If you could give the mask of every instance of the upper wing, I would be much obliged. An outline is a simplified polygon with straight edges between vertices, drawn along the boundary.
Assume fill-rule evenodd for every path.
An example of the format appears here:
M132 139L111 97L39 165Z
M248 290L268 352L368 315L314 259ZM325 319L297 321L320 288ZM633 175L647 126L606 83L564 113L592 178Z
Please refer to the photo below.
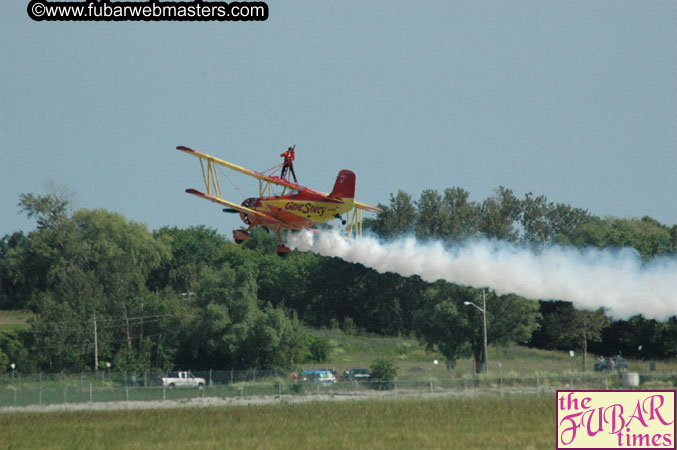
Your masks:
M187 189L186 192L187 193L197 196L228 207L233 209L253 216L257 216L265 223L283 223L274 217L259 211L239 205L223 199L192 189Z
M245 168L198 151L189 148L184 146L178 146L177 149L186 153L197 157L231 169L260 180L267 181L274 184L295 189L306 189L301 186L278 177L264 175L264 174L251 170Z
M260 180L265 181L282 186L303 191L312 192L328 198L329 194L309 189L299 185L277 177L273 177L251 170L245 168L184 146L178 146L177 149L184 152L213 163L218 164L231 169ZM383 212L380 208L359 202L355 201L354 206L359 209L379 213ZM233 209L241 210L243 208L239 205ZM254 213L262 214L257 212Z
M377 207L355 201L354 206L355 204L355 209L356 208L377 213L381 213L384 211L383 210Z

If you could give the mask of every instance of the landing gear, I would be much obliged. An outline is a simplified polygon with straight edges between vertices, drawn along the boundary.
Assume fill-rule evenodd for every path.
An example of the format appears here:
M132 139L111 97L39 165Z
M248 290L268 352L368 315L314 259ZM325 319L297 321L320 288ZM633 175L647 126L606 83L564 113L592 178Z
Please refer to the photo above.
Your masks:
M246 230L241 229L233 230L233 238L236 243L239 244L250 238L249 231L255 226L250 224L250 227ZM285 256L291 252L291 249L286 246L282 241L280 229L277 230L277 235L279 243L276 249L276 253L281 257ZM269 231L269 228L264 226L265 231Z
M283 241L282 243L281 233L279 229L277 231L277 235L279 243L276 250L277 253L279 257L284 257L291 252L291 249L284 245Z
M239 244L250 238L248 231L240 229L238 229L233 231L233 238L236 243Z
M279 257L284 257L291 252L291 249L290 249L282 243L280 243L277 247L276 251Z

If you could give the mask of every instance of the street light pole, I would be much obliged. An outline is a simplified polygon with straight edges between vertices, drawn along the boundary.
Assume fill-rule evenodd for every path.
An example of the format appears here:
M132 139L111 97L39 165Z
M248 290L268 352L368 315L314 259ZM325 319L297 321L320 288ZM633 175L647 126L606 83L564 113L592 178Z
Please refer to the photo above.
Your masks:
M473 302L464 301L464 305L472 305L483 313L483 329L484 351L484 372L488 374L488 356L487 333L486 308L486 291L487 290L483 289L483 307L481 308Z
M488 373L488 354L487 335L487 331L486 308L486 291L487 290L483 289L483 319L484 325L483 323L484 331L484 363L485 373Z
M94 357L95 373L99 374L98 373L98 367L99 363L98 358L98 341L97 324L96 313L94 310L93 316L94 338Z

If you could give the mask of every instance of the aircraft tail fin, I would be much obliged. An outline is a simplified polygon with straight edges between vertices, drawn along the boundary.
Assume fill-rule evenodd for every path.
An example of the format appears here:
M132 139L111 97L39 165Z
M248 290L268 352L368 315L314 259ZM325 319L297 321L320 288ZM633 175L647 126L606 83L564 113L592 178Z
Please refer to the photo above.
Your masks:
M338 175L333 189L329 197L336 199L342 199L346 198L350 199L354 199L355 195L355 185L356 179L355 175L352 171L346 170L341 170Z

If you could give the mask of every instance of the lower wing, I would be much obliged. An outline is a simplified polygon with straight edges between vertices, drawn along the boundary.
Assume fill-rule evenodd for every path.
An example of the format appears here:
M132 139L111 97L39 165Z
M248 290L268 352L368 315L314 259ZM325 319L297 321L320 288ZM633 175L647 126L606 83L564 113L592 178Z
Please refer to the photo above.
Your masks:
M256 210L242 206L226 200L192 189L187 189L185 192L196 196L228 207L232 209L249 215L256 216L264 223L275 224L281 224L282 222L272 216Z

